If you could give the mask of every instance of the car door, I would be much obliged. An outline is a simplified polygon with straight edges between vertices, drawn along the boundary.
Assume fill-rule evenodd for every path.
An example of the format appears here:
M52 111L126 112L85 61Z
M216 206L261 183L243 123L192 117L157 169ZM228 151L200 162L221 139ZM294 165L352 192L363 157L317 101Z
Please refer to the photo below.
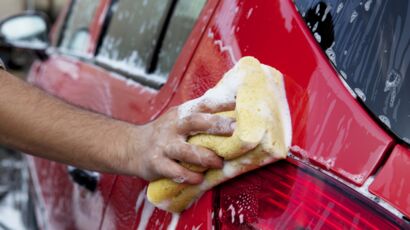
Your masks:
M88 63L93 54L92 45L95 41L93 28L98 27L95 19L103 13L105 1L89 0L73 0L68 5L62 17L54 31L53 36L58 39L56 47L50 47L51 56L43 61L37 61L33 66L29 75L29 81L43 90L72 104L109 115L110 111L106 104L109 96L100 88L94 91L88 89L93 89L93 85L99 83L99 79L93 77L96 75L100 78L108 74L93 67ZM101 221L103 211L115 177L110 175L84 171L62 164L34 157L29 157L31 176L35 188L37 200L36 205L38 210L37 215L40 227L47 229L97 229Z
M143 78L140 82L150 90L154 87L162 87L158 90L158 94L152 106L157 113L151 119L163 112L165 107L159 109L160 104L166 106L175 94L189 64L198 43L205 33L206 26L218 2L214 0L204 1L192 1L188 0L170 1L157 0L153 1L147 1L119 0L113 7L113 12L98 55L97 60L123 72L141 74ZM124 176L119 176L115 183L102 225L102 229L134 229L157 228L161 225L165 228L173 217L168 213L155 209L145 200L145 193L146 181L136 178ZM145 110L139 113L128 114L145 120L141 123L149 121L145 114L149 113L150 107L140 107ZM160 16L165 12L158 13L157 10L163 8L165 3L171 3L170 7L165 10L167 17L163 22ZM153 30L158 23L161 33L153 34ZM207 206L202 207L198 206L196 213L202 212ZM143 41L133 42L132 39L144 37ZM198 215L202 222L206 222L208 218ZM143 51L151 53L151 59L145 56ZM163 44L151 46L159 41ZM147 64L147 60L155 61ZM162 82L157 80L163 78Z

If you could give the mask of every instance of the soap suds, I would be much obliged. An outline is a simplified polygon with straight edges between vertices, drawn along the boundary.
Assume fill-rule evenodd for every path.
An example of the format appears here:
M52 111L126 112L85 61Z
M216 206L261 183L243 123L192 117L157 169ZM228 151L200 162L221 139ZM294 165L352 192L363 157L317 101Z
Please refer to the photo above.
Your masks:
M341 13L339 12L343 9L344 5L342 2L340 3L339 4L337 7L336 13Z
M297 145L294 145L290 147L290 150L295 153L299 153L299 154L301 158L304 162L308 162L309 160L308 152L304 149Z
M358 12L354 10L352 14L350 19L350 23L352 23L358 16Z
M157 207L162 210L167 210L171 202L170 200L166 200L156 205L156 207Z
M232 204L228 207L228 211L229 209L231 213L231 223L234 223L235 221L235 217L236 213L235 209Z
M363 181L364 177L364 175L360 174L353 174L344 170L345 169L338 169L337 171L342 175L345 177L349 178L356 182L357 183L361 183Z
M219 49L221 53L223 52L227 52L229 55L233 63L237 63L238 61L238 60L235 56L232 47L228 45L224 45L223 41L221 40L215 40L213 43L218 46ZM208 34L208 38L213 39L215 38L215 36L213 32L209 28Z
M364 7L365 11L369 11L372 3L372 0L370 0L366 1L366 3L364 5Z
M155 210L155 208L146 198L144 201L144 207L141 216L139 224L137 229L140 230L145 230L150 219L152 215Z
M360 89L359 88L355 88L354 90L358 97L364 102L366 101L366 96L364 92Z
M178 112L179 118L182 119L190 115L195 112L204 104L209 107L214 108L224 104L235 103L235 98L238 88L242 84L245 74L240 72L236 65L233 69L226 73L222 79L217 86L213 88L208 90L204 95L196 99L186 102L178 107Z
M234 121L230 119L221 119L217 121L214 126L206 131L206 133L212 134L227 133L228 133L235 128L236 125ZM209 115L210 116L205 115L204 120L206 121L210 121L210 118L213 116ZM212 115L215 116L219 116L217 115Z
M143 190L141 190L137 198L136 207L136 208L137 213L140 208L144 200L147 188L146 186Z
M185 182L186 180L187 179L183 176L179 176L179 177L173 179L174 182L181 184Z
M192 226L192 229L190 230L200 230L203 224L202 222L201 224L200 224L197 226Z
M167 228L167 230L175 230L178 224L180 216L179 214L174 214L176 213L172 214L171 222L170 223Z
M280 93L274 94L278 103L278 105L281 109L278 110L280 114L280 117L283 122L282 121L284 136L284 142L286 147L290 147L291 146L292 134L292 126L290 112L287 99L286 94L283 76L278 70L276 75L280 77L277 80L275 77L269 66L265 65L261 65L265 73L268 77L269 86L275 91ZM277 81L278 84L275 84L275 80Z
M383 115L379 115L379 120L385 124L388 128L391 128L391 124L389 118L387 116Z
M315 38L318 43L321 43L321 35L319 33L315 32L314 35Z
M223 171L224 176L229 177L227 178L231 178L234 177L237 172L237 165L236 167L231 163L229 161L225 161L224 164L222 171Z

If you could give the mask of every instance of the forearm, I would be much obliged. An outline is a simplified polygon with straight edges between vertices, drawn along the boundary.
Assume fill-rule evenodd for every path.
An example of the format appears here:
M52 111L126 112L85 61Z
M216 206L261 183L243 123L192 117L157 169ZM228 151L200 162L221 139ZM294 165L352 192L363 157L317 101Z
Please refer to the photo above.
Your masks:
M0 71L0 144L37 156L91 170L137 176L149 180L157 179L161 177L169 177L181 182L197 183L201 181L202 176L181 166L178 162L187 162L209 168L220 168L223 164L222 160L209 150L196 146L189 145L185 140L188 136L204 132L214 134L231 135L233 131L232 126L233 120L215 115L207 114L233 109L232 105L218 107L214 105L210 107L201 104L188 116L181 119L176 108L171 109L156 120L144 126L136 126L108 118L101 115L79 109L54 98L1 70Z
M117 172L126 161L124 152L129 141L140 142L138 139L129 140L133 131L138 128L123 122L113 120L100 115L78 109L56 99L10 75L1 70L0 75L0 144L8 146L38 156L88 169L109 172ZM124 167L124 173L129 173Z

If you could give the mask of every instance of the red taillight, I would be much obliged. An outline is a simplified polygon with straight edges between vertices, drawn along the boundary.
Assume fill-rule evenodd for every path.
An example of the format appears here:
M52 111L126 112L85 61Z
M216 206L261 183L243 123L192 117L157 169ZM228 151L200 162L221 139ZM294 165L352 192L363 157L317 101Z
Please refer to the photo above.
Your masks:
M221 229L345 229L397 229L404 225L400 219L386 212L375 204L367 200L348 187L328 177L315 172L305 166L299 167L284 161L274 164L243 176L224 184L219 188L220 200L220 206L218 217Z

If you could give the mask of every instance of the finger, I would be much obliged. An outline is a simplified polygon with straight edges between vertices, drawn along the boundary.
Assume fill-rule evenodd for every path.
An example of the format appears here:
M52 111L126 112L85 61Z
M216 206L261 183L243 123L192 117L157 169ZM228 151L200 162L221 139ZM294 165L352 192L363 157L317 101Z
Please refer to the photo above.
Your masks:
M177 160L184 162L202 166L206 168L223 168L223 163L222 159L213 152L205 148L204 148L186 143L182 143L174 146L165 154L172 159Z
M183 135L194 135L198 133L205 133L217 135L231 135L234 130L234 124L235 120L234 119L216 115L200 113L196 113L186 117L182 119L180 123L179 122L178 132Z
M166 158L164 158L161 163L162 164L157 164L157 172L161 175L165 177L169 178L178 183L198 184L202 182L203 180L203 176L202 174L193 172L185 168L174 161L170 159Z
M198 113L199 112L206 113L215 113L219 112L230 111L235 109L235 102L223 103L217 104L208 102L208 101L205 100L201 102L200 103L197 108Z

